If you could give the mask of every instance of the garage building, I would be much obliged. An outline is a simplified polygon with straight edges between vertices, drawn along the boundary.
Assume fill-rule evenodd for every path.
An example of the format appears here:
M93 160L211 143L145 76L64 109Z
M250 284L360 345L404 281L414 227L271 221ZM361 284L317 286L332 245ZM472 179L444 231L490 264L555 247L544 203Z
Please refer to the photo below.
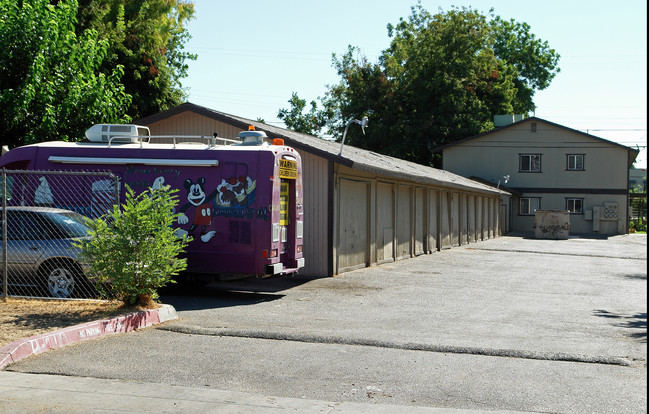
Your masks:
M315 276L331 276L348 271L400 260L499 236L501 232L500 223L507 223L507 209L501 209L501 204L509 202L509 193L455 174L349 146L345 146L341 156L339 143L219 112L189 102L169 110L138 120L136 124L148 126L153 135L200 135L233 138L250 125L274 138L281 138L300 153L303 163L304 203L304 253L306 265L300 273Z

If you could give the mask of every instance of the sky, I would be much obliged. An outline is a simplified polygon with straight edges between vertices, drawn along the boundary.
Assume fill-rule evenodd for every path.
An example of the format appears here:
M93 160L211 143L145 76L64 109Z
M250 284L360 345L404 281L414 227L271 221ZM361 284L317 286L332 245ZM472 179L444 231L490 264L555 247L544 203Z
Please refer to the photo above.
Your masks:
M188 77L182 80L183 87L187 88L189 102L222 112L255 120L260 118L276 126L285 127L277 115L280 108L290 108L288 101L294 91L308 102L324 95L327 85L337 84L340 80L331 63L333 53L340 56L346 52L348 44L359 47L371 63L376 63L381 52L390 45L386 26L408 17L417 1L387 0L312 0L248 0L230 1L194 0L196 14L187 27L191 37L184 49L199 56L196 61L189 61ZM537 92L534 99L537 109L533 115L543 119L642 150L635 163L636 168L647 168L647 4L645 0L629 0L621 2L594 0L500 1L437 1L421 0L421 5L431 13L450 10L452 6L471 7L486 14L491 8L496 16L530 24L530 32L557 51L561 70L547 89Z

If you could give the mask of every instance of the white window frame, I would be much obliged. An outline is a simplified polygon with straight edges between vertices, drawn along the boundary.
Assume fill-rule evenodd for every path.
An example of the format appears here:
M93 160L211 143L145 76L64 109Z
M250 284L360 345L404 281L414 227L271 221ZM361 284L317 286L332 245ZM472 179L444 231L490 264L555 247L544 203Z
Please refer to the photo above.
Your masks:
M526 173L541 173L542 158L542 154L519 154L519 172ZM524 161L523 161L525 157L529 157L528 163L528 169L524 169ZM536 163L534 160L536 157Z
M566 210L567 210L572 214L583 214L583 198L573 197L569 198L566 198ZM577 200L579 203L579 207L577 210L576 205Z
M536 210L540 209L541 199L540 197L521 197L519 200L519 215L524 216L530 216L534 215ZM524 203L527 203L525 208L523 209Z
M567 154L567 170L570 171L584 171L584 167L585 155L583 154ZM581 165L579 169L578 166L578 160L581 159ZM571 162L572 160L572 164L571 166Z

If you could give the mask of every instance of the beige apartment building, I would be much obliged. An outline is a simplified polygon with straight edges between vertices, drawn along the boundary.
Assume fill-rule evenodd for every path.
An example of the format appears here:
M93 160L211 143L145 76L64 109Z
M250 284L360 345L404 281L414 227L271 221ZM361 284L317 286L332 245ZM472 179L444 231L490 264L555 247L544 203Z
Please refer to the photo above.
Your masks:
M535 117L526 118L511 116L496 117L494 130L439 148L443 155L443 168L453 173L487 182L511 192L511 204L501 203L501 208L509 211L510 221L507 226L512 232L533 232L535 210L568 210L570 214L571 234L623 234L628 232L629 214L629 198L628 194L629 170L638 154L638 150Z

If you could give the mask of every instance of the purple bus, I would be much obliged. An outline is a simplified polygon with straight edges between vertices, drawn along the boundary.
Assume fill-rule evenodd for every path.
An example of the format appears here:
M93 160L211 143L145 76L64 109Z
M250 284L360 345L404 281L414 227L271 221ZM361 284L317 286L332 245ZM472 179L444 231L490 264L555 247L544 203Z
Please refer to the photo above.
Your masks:
M86 132L87 141L81 142L44 142L12 149L0 157L0 168L10 170L65 171L74 172L109 171L118 177L118 188L128 185L137 193L151 187L167 185L178 190L176 234L192 236L193 240L186 249L188 264L186 276L202 279L216 277L223 279L252 276L261 277L293 274L304 266L303 246L303 205L302 168L300 155L280 139L269 140L264 132L252 130L240 132L238 141L212 137L201 137L203 142L177 142L193 138L173 136L157 137L150 135L148 128L134 125L95 125ZM70 209L92 217L103 204L103 212L107 211L106 203L112 207L111 195L116 193L109 180L79 186L87 196L83 202L70 205L67 187L46 182L47 198L52 206ZM19 200L15 196L9 203L29 204L35 200ZM44 196L37 191L21 193L33 198ZM33 177L38 185L42 192L43 177Z

